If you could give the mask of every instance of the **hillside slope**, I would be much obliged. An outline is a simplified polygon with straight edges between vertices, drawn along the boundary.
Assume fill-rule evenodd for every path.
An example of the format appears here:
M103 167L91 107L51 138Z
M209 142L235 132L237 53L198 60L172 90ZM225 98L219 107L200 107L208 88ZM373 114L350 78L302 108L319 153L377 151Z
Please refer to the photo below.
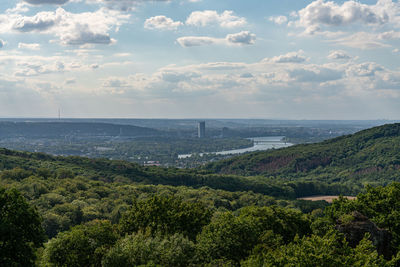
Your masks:
M360 188L367 183L384 185L392 181L400 181L400 124L388 124L358 132L354 134L331 139L320 143L294 146L286 148L252 153L210 164L205 167L208 171L215 173L253 176L257 175L266 177L270 180L288 181L319 182L330 184L336 183Z
M110 183L123 179L132 183L136 183L158 185L186 186L194 188L199 188L205 186L215 189L220 189L233 192L238 191L250 191L273 196L294 197L293 191L290 187L283 185L278 185L264 181L260 181L251 177L243 177L232 175L221 175L206 173L198 170L154 167L144 167L137 164L120 160L94 159L72 156L67 157L53 156L42 153L21 152L0 148L0 179L5 177L15 180L21 180L33 175L42 176L43 169L50 176L60 179L78 176L86 177L92 180L99 180ZM7 175L8 171L11 171L12 175Z

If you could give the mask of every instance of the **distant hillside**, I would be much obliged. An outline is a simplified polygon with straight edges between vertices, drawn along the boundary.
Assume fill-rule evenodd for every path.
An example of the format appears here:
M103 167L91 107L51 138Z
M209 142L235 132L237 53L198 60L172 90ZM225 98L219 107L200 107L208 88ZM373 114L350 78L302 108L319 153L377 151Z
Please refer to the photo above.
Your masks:
M282 182L297 181L344 185L361 189L365 184L384 185L391 181L400 181L400 124L388 124L358 132L354 134L331 139L320 143L294 146L287 148L252 153L209 164L205 168L209 171L214 173L252 176L260 175L268 178L269 182L273 180Z
M27 137L38 138L42 137L44 138L68 136L84 137L97 136L113 136L132 137L151 136L160 135L163 133L154 129L143 127L128 125L121 125L105 123L66 122L0 122L0 137Z

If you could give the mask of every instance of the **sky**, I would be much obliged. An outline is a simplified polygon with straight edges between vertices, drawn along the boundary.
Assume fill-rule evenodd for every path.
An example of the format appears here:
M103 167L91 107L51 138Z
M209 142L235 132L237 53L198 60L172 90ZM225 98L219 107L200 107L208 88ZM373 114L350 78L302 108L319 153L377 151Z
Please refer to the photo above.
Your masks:
M80 118L245 118L292 119L400 119L400 2L395 0L361 1L241 0L9 0L0 2L0 117L57 117L60 109L62 117Z

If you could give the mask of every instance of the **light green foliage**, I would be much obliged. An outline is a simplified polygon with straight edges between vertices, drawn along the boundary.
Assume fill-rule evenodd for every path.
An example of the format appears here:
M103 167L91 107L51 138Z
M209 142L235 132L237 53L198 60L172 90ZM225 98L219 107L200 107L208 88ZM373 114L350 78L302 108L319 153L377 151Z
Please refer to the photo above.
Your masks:
M109 221L93 221L87 224L74 227L69 231L60 233L54 238L47 243L43 254L42 265L49 266L100 266L102 257L117 240L118 236Z
M199 257L203 261L209 262L215 259L226 259L238 262L247 256L250 252L259 242L260 238L270 231L277 235L286 242L290 242L296 234L301 236L311 232L308 220L299 212L284 209L277 207L265 207L261 208L251 207L240 210L238 217L229 212L224 213L217 215L209 225L205 226L197 238L198 244Z
M246 260L242 264L242 266L297 266L303 267L314 266L334 267L341 266L367 266L376 267L391 266L383 258L379 256L371 242L367 238L363 239L355 249L350 248L343 237L339 234L334 232L330 232L326 236L322 237L316 235L300 238L296 237L292 243L275 248L267 245L263 250L255 250L253 254Z
M110 249L108 253L104 257L103 262L103 266L136 266L140 265L153 266L188 266L193 261L195 252L194 244L181 234L166 235L167 236L156 233L153 235L149 232L140 232L129 235L124 238L119 240L114 247Z
M44 235L39 215L35 209L31 207L16 189L6 190L0 187L0 266L27 266L32 265L35 258L35 249L41 246L44 239Z

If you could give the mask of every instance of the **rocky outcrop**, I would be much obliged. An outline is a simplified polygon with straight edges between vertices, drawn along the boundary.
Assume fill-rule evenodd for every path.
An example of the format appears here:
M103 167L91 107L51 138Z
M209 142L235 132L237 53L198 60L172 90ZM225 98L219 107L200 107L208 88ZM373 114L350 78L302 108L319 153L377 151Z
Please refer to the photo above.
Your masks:
M370 239L376 248L378 253L386 258L390 258L392 254L391 247L391 235L389 231L384 229L379 228L365 216L359 212L355 211L351 215L351 221L343 222L339 220L336 227L337 230L345 235L346 239L351 247L356 247L358 244L364 237L366 233L370 233Z

